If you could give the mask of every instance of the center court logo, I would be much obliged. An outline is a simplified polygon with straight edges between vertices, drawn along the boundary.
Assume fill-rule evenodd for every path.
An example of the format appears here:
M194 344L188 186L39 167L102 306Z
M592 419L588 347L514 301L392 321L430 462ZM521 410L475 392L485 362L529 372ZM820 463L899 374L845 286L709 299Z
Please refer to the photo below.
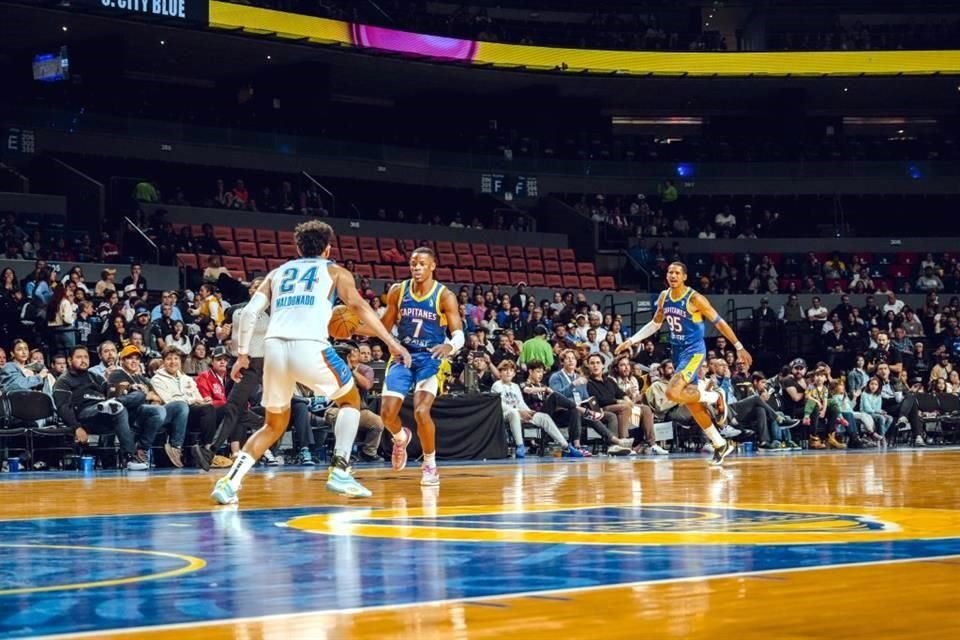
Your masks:
M313 533L417 540L619 545L676 544L702 545L721 544L790 544L868 542L950 536L955 534L956 512L941 510L775 505L749 505L739 506L653 504L649 505L620 505L549 507L508 511L500 507L367 510L310 515L292 519L285 526Z

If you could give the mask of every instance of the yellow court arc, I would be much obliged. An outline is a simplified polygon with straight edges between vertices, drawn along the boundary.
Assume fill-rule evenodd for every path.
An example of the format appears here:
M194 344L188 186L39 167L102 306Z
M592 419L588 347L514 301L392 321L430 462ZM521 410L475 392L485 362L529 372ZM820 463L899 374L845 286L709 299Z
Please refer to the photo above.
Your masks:
M683 505L692 510L691 517L669 521L675 525L672 530L629 530L631 522L624 519L621 531L585 530L581 531L561 528L538 528L535 523L518 526L472 519L470 527L460 527L435 520L460 516L502 516L598 509L598 505L576 505L510 510L499 506L423 509L389 509L303 516L287 521L286 526L311 533L431 541L603 545L662 545L793 544L871 542L959 537L960 515L956 511L933 509L846 507L840 508L814 505L740 504L735 507L724 504ZM757 511L769 516L750 522L724 520L724 514L737 515L747 511ZM879 525L876 530L854 530L850 518ZM668 511L679 505L650 503L641 507ZM642 505L617 504L604 507L636 509ZM805 518L797 520L788 516L804 513Z
M179 568L152 574L83 582L61 584L38 587L28 587L0 590L0 596L18 595L73 590L100 588L173 578L200 570L206 566L206 562L200 558L178 553L121 548L66 545L0 543L0 548L15 549L47 549L77 551L104 552L169 558L182 561L186 564Z

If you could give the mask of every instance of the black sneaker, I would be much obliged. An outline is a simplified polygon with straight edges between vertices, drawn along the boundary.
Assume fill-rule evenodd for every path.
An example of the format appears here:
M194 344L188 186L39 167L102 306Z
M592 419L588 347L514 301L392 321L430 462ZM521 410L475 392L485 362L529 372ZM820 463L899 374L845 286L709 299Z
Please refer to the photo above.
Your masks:
M199 468L203 469L205 471L209 471L211 467L211 463L215 454L210 450L198 444L193 444L190 449L193 459Z
M713 456L709 462L710 466L721 466L725 458L733 452L736 448L736 444L734 441L726 440L724 446L719 448L715 447Z

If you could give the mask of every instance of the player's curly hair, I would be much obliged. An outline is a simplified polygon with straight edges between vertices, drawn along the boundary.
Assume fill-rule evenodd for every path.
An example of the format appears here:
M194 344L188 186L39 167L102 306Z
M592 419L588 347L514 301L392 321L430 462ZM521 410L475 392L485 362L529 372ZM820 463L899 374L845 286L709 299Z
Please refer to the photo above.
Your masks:
M302 256L307 257L316 257L321 255L332 242L334 235L334 229L328 224L318 220L311 220L298 224L294 231L295 241Z

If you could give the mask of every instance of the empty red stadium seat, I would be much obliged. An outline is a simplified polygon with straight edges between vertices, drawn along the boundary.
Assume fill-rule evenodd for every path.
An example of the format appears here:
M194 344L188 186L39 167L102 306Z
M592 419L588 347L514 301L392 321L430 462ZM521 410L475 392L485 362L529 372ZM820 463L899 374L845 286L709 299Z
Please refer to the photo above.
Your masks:
M488 255L484 254L480 254L475 256L476 267L482 269L493 269L493 262L492 258Z
M526 272L516 271L512 271L509 275L510 283L515 286L520 283L529 284L528 279L528 275Z
M510 285L509 276L507 272L503 270L496 270L491 273L492 284L503 285Z
M564 287L573 289L580 288L580 282L578 276L572 275L567 274L562 276L562 281Z
M243 257L244 263L247 273L251 278L258 274L265 274L267 271L266 261L261 258Z
M275 258L280 256L277 246L273 242L265 242L258 245L259 255L265 258Z
M507 255L505 246L501 245L491 244L489 247L490 255L495 257L500 256L504 257Z
M374 266L374 277L380 279L392 280L394 277L393 267L390 265L383 265L379 264Z
M562 261L576 262L576 257L574 251L571 249L559 249L559 259Z
M438 264L447 267L456 267L458 263L456 255L451 252L444 252L437 255L437 260Z
M510 267L509 259L505 256L493 256L493 269L500 271L508 271Z
M267 266L271 271L279 268L285 264L286 260L282 258L268 258L267 261Z
M543 269L545 273L550 274L560 274L560 265L559 261L555 260L546 260L546 258L543 262Z
M533 246L529 246L524 248L524 254L528 261L528 263L530 259L541 259L541 252L539 247Z
M594 290L598 289L598 282L596 277L592 275L580 275L580 284L581 288L585 289Z
M357 263L361 262L361 259L359 251L356 247L345 247L341 246L340 249L341 261L346 262L351 260Z
M527 268L529 272L543 273L543 267L543 261L537 258L527 258Z
M256 240L254 230L249 228L234 228L234 239L238 242L255 242Z
M359 250L359 246L358 241L356 236L344 235L343 236L339 236L338 243L341 249L350 249Z
M511 258L517 257L522 258L524 257L524 250L523 246L517 245L508 245L507 248L507 256Z
M472 283L473 279L473 274L471 269L467 268L458 268L454 270L454 281L459 284L468 284Z
M254 242L243 241L237 243L237 254L243 257L255 257L259 256L257 246Z
M600 276L597 278L599 287L602 290L616 290L616 284L614 278L610 276Z
M374 274L373 267L368 264L356 264L353 270L354 274L362 278L373 278Z
M545 275L545 283L547 287L554 288L559 288L563 286L563 282L561 276L558 274L549 273Z
M544 261L549 260L559 261L559 251L555 248L541 248L541 254Z
M230 272L233 277L238 277L238 273L244 272L245 268L244 262L242 257L234 256L225 256L222 260L223 266Z
M203 233L202 224L191 224L191 230L192 234L196 237L200 237Z
M594 264L590 262L577 262L577 271L581 276L586 275L596 275Z
M361 251L365 249L371 249L378 250L377 238L373 237L366 236L362 236L358 238L358 247Z
M234 241L233 228L229 226L217 225L213 229L215 238L221 241Z
M196 255L191 253L178 253L176 257L177 259L177 265L182 268L190 267L193 268L198 268L198 263Z
M526 271L527 267L526 260L522 257L510 257L509 260L510 265L510 269L514 271Z
M379 249L376 246L372 247L361 247L359 250L361 257L361 262L369 264L375 264L383 262L381 256Z
M578 272L578 268L576 263L571 261L565 260L561 260L560 265L561 273L565 275L576 275Z
M399 246L395 238L386 238L382 237L378 239L379 248L382 252L390 250L399 250Z
M295 244L285 243L279 246L279 253L281 257L290 259L295 258L299 255ZM337 248L335 246L331 251L331 252Z
M436 241L435 251L438 253L454 253L454 249L452 241Z
M483 255L490 255L489 248L487 244L483 243L471 243L471 250L476 256Z
M545 279L543 273L530 272L532 273L528 273L528 279L527 284L532 287L540 287L545 286Z
M236 243L232 241L220 240L220 244L224 251L226 255L237 255L237 250Z
M459 252L458 250L457 254L458 262L459 266L472 268L476 266L476 263L474 255L468 251L466 252Z
M435 278L442 282L449 282L453 280L453 269L446 267L437 267L435 271Z
M294 232L290 231L277 231L277 240L278 244L295 244L295 236Z
M461 256L472 253L470 244L465 242L455 242L453 246L454 252L459 256Z
M491 273L487 270L479 269L475 269L473 273L474 277L474 282L478 284L491 284Z
M275 231L270 229L256 229L255 234L256 240L262 243L267 242L275 244L277 240Z

